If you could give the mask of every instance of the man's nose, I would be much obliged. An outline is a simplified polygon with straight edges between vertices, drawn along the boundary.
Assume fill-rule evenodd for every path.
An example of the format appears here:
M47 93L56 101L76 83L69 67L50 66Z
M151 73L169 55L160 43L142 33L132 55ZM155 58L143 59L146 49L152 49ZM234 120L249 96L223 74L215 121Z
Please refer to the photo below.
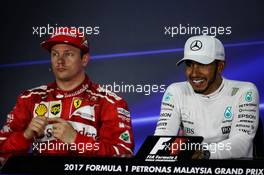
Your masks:
M195 77L199 71L199 65L196 64L192 64L191 69L191 76Z
M65 62L64 57L64 55L62 54L60 54L58 59L57 62L59 64L63 64Z

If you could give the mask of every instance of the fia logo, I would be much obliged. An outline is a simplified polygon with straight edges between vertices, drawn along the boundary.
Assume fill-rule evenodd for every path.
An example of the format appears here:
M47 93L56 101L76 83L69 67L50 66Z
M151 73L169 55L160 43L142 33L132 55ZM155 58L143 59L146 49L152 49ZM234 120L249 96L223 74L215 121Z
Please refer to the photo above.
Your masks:
M232 110L231 112L232 107L231 106L227 106L229 107L226 107L224 114L224 116L226 119L230 119L232 116Z

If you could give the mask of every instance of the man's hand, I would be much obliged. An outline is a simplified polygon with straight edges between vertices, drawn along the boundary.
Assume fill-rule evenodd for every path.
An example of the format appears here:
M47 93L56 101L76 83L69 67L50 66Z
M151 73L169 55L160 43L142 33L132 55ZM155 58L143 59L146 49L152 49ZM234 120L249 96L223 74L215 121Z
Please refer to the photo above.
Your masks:
M203 154L202 150L196 150L194 154L192 155L192 159L198 160L196 159L202 159L203 158Z
M38 137L44 134L44 132L45 128L48 123L47 118L42 116L38 116L33 118L32 119L26 130L24 132L24 136L25 138L30 140L31 139L32 139L37 136Z
M60 118L50 118L48 119L49 123L53 123L52 126L53 130L52 133L54 137L62 141L62 142L70 144L70 143L74 143L75 139L77 135L77 133L71 125L70 123Z
M209 159L210 157L210 151L208 150L196 150L192 157L192 159Z

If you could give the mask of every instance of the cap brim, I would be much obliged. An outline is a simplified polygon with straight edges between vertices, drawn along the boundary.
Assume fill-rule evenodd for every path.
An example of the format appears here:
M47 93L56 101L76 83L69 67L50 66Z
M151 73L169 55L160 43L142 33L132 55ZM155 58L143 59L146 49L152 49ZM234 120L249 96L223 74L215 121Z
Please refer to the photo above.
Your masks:
M215 59L214 59L207 57L204 56L200 57L196 56L194 57L185 57L177 62L176 65L178 66L183 62L187 60L189 60L197 62L203 64L208 64L212 63Z
M68 37L65 40L65 37L55 37L57 38L53 38L46 41L43 41L41 44L42 47L47 50L50 51L52 47L56 44L58 44L62 43L71 45L76 47L84 51L84 53L89 52L88 48L84 47L81 46L75 43L72 39Z

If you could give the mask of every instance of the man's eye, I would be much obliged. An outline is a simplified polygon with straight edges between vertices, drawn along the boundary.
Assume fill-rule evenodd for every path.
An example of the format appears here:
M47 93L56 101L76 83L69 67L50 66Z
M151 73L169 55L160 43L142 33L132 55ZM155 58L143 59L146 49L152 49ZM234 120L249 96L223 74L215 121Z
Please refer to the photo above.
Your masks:
M53 52L50 54L54 57L58 56L58 53L54 52Z
M66 55L64 56L70 57L68 56L73 56L74 54L70 52L68 52L64 54Z

